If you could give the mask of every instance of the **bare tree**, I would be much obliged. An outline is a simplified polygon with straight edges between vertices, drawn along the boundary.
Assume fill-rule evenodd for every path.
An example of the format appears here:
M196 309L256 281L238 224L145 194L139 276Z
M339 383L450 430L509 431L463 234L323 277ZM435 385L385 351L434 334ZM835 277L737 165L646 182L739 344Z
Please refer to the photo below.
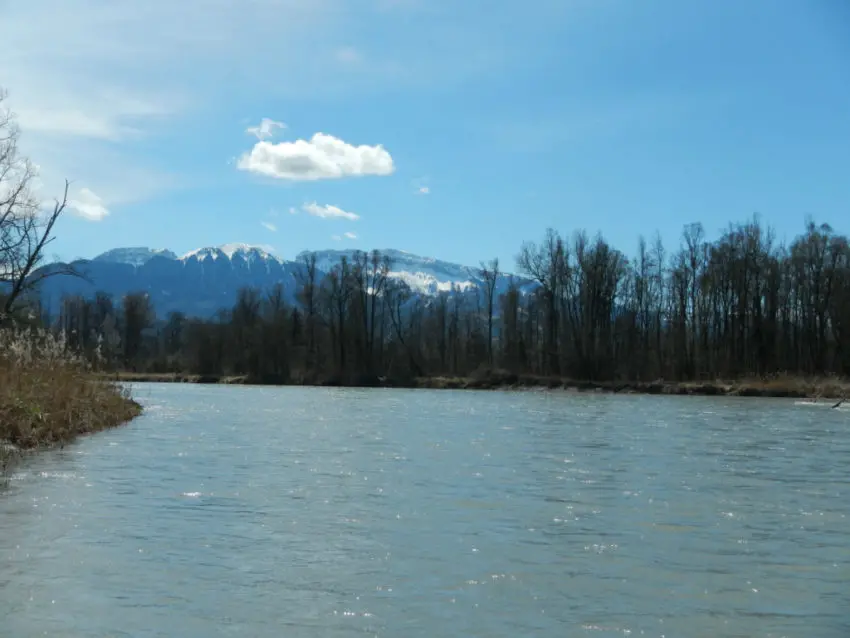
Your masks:
M134 370L143 354L143 345L146 331L154 324L155 316L155 311L148 293L140 291L128 294L122 300L122 309L124 334L123 338L125 365L129 368Z
M424 370L417 361L411 342L411 334L406 334L404 317L405 313L412 314L409 306L413 297L411 290L405 283L399 280L392 280L387 282L386 290L389 306L391 323L394 329L396 338L398 342L406 352L410 369L418 376L424 376Z
M0 318L8 317L27 291L31 290L47 277L63 274L78 274L70 266L60 265L35 272L43 261L45 248L53 239L52 233L56 222L66 208L69 184L66 180L62 199L55 201L52 210L43 211L33 187L37 172L32 162L20 153L18 145L20 131L13 113L5 106L6 92L0 88L0 295Z
M316 361L316 336L317 302L319 283L316 254L313 252L303 254L300 258L300 267L296 273L297 280L300 286L297 296L304 308L306 315L306 323L308 342L307 352L309 365L313 365Z
M559 348L560 300L570 277L569 254L562 238L555 230L548 228L543 241L539 246L530 241L523 244L517 258L517 264L521 272L539 283L545 307L546 323L546 336L544 349L547 374L556 375L560 374L559 357Z
M480 270L480 275L484 279L485 287L485 296L487 308L487 324L488 330L487 349L488 363L492 368L493 362L493 330L494 308L496 301L496 296L495 294L498 278L500 274L498 257L485 264L482 262Z
M353 294L352 269L347 257L342 255L339 262L325 275L319 290L319 299L324 321L330 332L331 340L331 350L336 358L337 373L340 380L348 371L348 352L347 347L348 325L350 321L349 304Z

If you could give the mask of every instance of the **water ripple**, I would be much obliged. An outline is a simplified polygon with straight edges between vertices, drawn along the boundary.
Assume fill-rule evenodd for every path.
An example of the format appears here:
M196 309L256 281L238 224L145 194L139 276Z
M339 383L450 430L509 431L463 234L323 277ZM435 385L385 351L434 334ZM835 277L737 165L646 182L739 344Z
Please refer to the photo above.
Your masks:
M561 636L807 637L848 635L850 602L850 427L845 410L815 410L791 401L674 397L623 397L558 393L493 393L146 385L139 392L147 414L127 427L81 440L77 445L32 459L0 494L0 613L9 636L361 636Z

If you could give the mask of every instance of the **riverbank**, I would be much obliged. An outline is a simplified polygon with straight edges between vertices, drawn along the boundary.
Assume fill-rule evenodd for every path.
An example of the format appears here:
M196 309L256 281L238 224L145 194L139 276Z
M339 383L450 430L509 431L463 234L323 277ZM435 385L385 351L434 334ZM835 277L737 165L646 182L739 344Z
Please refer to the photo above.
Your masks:
M139 415L143 409L132 398L128 389L119 383L105 383L80 362L57 351L48 355L33 348L19 348L15 350L5 349L0 361L0 477L7 470L13 461L23 453L70 442L79 436L118 426Z
M591 381L546 377L515 375L496 372L470 378L451 378L441 377L422 379L419 387L432 388L481 389L529 389L538 388L568 390L583 392L600 392L630 394L724 396L825 399L840 399L850 396L850 381L825 378L780 377L765 379L756 379L672 382L660 380L651 382L633 381Z
M831 378L814 378L779 376L761 379L747 379L730 381L672 382L660 380L651 382L585 381L564 378L513 374L501 371L486 371L467 377L432 376L400 381L383 378L356 384L344 384L334 381L313 384L291 383L279 385L305 385L367 387L390 387L436 389L495 390L545 389L635 394L725 396L826 399L841 399L850 396L850 380ZM248 377L230 376L141 373L119 372L103 376L106 380L124 382L153 382L276 385L272 383L253 383Z

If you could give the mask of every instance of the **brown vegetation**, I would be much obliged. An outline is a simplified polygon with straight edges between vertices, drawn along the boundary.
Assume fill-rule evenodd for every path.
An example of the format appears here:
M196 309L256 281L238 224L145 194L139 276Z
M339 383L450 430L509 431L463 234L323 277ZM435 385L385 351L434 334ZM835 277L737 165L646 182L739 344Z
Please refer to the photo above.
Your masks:
M850 381L834 377L808 378L779 375L765 379L718 380L707 382L631 381L584 381L565 378L523 374L519 375L502 370L481 370L470 376L439 376L417 377L396 380L383 377L370 381L344 384L353 387L389 387L435 389L490 390L525 390L540 389L641 394L763 397L825 399L842 399L850 396ZM123 382L226 384L262 384L243 376L190 375L175 373L149 373L115 372L104 374L103 378ZM327 379L312 383L289 381L283 385L342 385L339 380Z
M113 383L104 383L93 375L88 364L81 358L72 354L61 332L54 334L33 328L41 318L27 306L27 298L46 277L77 274L73 269L60 265L40 271L46 247L52 242L54 227L67 206L68 186L66 181L63 197L50 208L44 208L34 186L37 176L35 166L18 151L19 130L13 114L4 106L5 92L0 88L0 476L4 473L10 461L23 451L66 442L81 434L97 431L123 423L140 413L140 406L131 400L127 390Z
M636 394L768 397L840 399L850 395L850 382L832 378L814 378L810 379L781 376L768 379L746 379L730 381L717 380L709 382L672 382L660 380L648 382L634 381L583 381L563 378L526 375L516 375L503 371L488 371L464 378L440 377L417 379L417 387L448 389L531 389L538 388Z
M69 354L62 339L43 332L5 330L0 335L0 442L8 453L11 449L26 450L68 442L80 435L119 425L138 415L141 409L131 398L127 389L119 385L98 379L83 361Z

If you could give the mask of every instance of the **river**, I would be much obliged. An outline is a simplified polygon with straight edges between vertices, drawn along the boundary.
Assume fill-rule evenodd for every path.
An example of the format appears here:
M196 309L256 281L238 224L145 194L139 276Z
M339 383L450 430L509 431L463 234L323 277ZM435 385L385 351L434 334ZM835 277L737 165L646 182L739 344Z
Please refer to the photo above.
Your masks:
M3 637L146 637L506 637L845 637L850 635L850 413L783 400L624 396L551 392L493 392L267 388L152 384L133 386L146 414L129 425L29 459L0 491L0 614Z

